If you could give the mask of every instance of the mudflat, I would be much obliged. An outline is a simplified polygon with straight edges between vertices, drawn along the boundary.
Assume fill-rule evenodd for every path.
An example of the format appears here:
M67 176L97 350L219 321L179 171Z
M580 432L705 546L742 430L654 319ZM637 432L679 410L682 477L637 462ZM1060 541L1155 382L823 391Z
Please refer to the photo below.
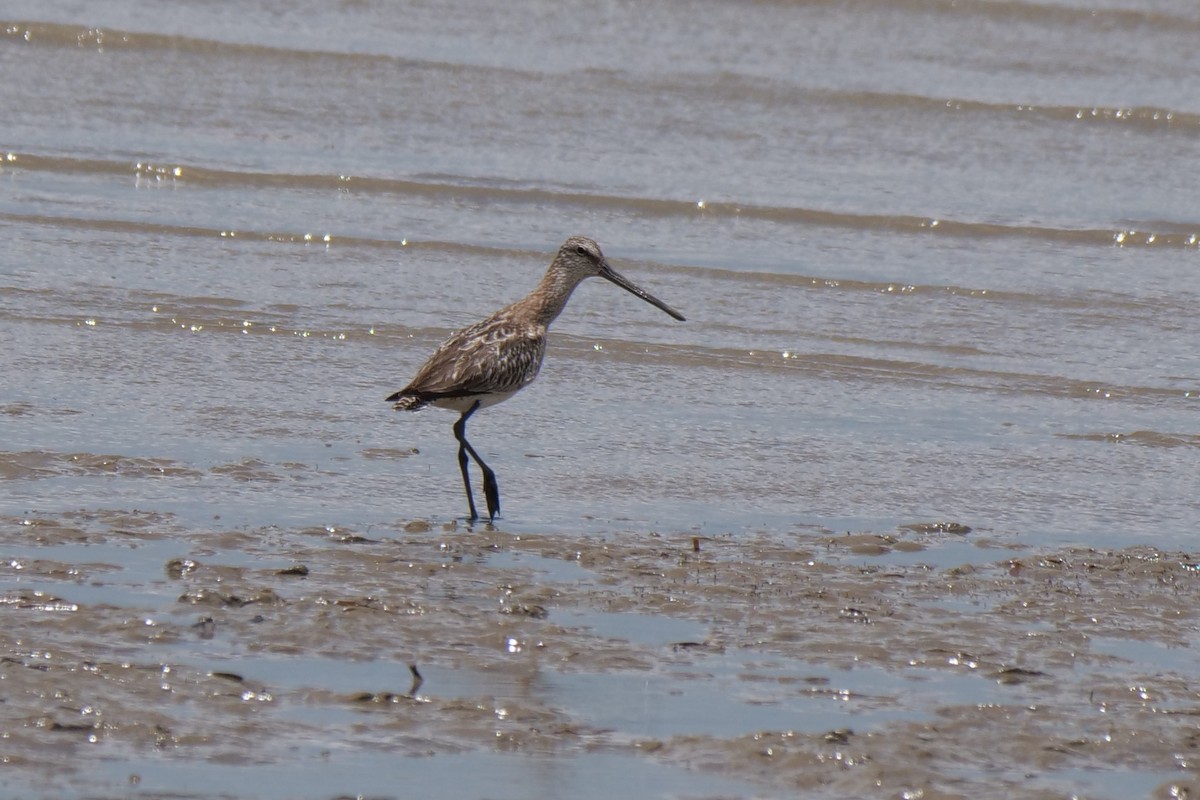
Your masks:
M5 716L5 784L62 796L118 797L130 790L181 797L241 796L238 774L253 770L256 796L392 796L398 794L521 796L527 778L444 781L445 757L484 769L499 755L527 771L569 774L585 798L606 794L588 775L617 768L647 787L664 780L680 796L946 797L1183 796L1194 791L1200 709L1191 646L1200 614L1200 560L1155 548L1020 550L954 525L927 523L884 534L805 531L790 536L714 536L648 531L607 535L522 534L414 520L387 532L326 529L190 530L168 516L128 511L1 519L6 545L2 681ZM968 544L977 557L955 568L935 565L942 548Z

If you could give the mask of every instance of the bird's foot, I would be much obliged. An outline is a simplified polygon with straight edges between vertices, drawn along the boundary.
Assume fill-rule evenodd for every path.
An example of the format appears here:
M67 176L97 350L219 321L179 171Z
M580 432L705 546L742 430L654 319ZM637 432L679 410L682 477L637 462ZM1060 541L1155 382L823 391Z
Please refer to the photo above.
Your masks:
M494 475L489 477L485 475L484 485L485 497L488 510L489 522L493 522L496 517L500 515L500 502L498 488Z

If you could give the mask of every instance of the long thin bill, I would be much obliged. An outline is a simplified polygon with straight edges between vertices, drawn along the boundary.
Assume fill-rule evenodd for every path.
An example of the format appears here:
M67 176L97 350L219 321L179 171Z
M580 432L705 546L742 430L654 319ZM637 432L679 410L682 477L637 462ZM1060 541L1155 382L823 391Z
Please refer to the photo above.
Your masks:
M606 265L605 269L601 272L601 276L660 309L679 321L686 321L685 317L665 303L639 287Z

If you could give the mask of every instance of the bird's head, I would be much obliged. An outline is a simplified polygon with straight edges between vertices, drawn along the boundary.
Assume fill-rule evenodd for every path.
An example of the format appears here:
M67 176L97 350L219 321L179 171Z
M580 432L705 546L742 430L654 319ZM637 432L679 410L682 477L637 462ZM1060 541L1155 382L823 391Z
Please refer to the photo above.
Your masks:
M608 263L599 246L594 240L581 236L572 236L561 245L554 261L556 266L563 271L564 275L573 285L589 277L602 277L657 307L679 321L685 321L683 315L616 272Z

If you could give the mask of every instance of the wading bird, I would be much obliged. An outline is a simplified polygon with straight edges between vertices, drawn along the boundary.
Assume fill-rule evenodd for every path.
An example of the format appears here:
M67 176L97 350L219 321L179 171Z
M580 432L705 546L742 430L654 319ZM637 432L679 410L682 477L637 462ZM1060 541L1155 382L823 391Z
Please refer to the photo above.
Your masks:
M684 322L685 317L612 269L594 240L576 235L563 242L541 282L527 297L503 308L486 319L453 334L430 356L407 386L385 398L398 410L418 410L429 405L459 412L461 416L452 428L459 444L458 458L472 523L479 518L471 490L468 455L476 462L482 472L489 522L500 512L499 492L494 471L487 466L466 438L466 422L477 410L503 402L535 379L543 361L548 327L563 310L575 287L587 277L603 277Z

